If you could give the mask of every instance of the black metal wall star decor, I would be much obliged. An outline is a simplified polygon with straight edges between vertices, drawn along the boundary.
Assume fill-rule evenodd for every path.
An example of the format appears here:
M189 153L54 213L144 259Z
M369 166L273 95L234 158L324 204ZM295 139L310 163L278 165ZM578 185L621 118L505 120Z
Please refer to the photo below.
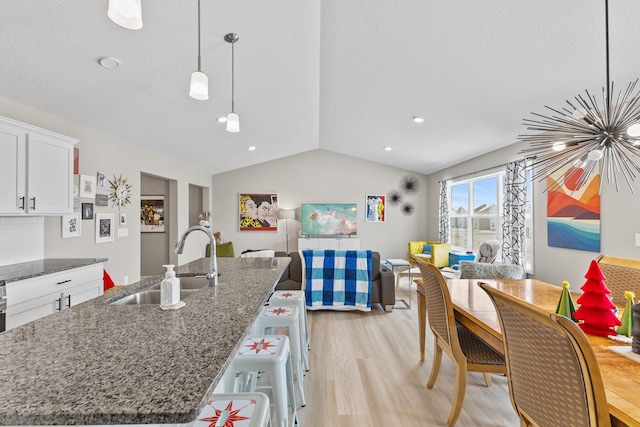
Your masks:
M410 215L414 212L414 208L415 209L413 205L409 203L405 203L402 207L401 210L404 215Z
M418 179L416 177L409 175L410 176L405 176L402 180L400 184L400 188L402 192L408 195L412 195L418 192L420 184Z
M398 206L401 204L403 200L403 196L400 192L396 190L392 190L387 196L387 203L392 206Z

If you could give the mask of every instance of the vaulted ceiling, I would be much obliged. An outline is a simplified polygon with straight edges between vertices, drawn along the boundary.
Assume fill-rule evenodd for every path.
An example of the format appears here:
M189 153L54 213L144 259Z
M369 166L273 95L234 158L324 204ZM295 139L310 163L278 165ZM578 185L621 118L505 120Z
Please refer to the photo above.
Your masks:
M0 95L94 129L127 143L160 152L214 174L318 148L426 174L515 142L525 130L522 119L549 106L560 108L586 89L599 96L606 81L604 0L383 0L202 0L202 70L209 76L209 101L196 101L188 96L189 77L197 67L197 0L142 0L144 27L130 31L113 23L106 15L108 0L2 0L0 7ZM618 89L640 76L640 4L635 0L610 1L611 77ZM240 116L241 133L229 134L217 120L231 109L231 46L222 39L230 31L240 35L235 51L235 110ZM97 61L104 56L117 58L121 65L115 69L102 68ZM412 116L424 116L424 123L414 124Z

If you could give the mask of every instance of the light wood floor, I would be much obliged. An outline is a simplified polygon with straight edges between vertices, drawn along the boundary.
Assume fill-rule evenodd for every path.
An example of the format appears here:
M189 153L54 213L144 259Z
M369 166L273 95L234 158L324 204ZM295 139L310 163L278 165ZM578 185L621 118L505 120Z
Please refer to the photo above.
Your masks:
M437 383L431 391L425 387L431 368L433 341L431 331L427 332L426 362L419 362L415 285L412 291L412 309L395 309L390 313L385 312L376 304L369 313L359 312L308 311L311 334L310 370L305 378L306 407L298 409L301 427L376 427L445 426L453 399L455 372L454 366L444 354ZM456 426L485 426L516 427L521 424L511 405L506 377L492 375L492 388L485 387L482 374L470 372L463 408ZM402 299L407 293L406 284L397 292Z

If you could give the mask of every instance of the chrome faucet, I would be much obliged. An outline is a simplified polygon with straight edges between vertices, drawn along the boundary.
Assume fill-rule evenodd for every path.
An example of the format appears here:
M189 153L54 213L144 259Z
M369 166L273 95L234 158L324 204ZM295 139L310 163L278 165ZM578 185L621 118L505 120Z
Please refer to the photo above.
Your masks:
M185 231L178 242L175 246L175 253L180 254L183 252L185 240L188 235L193 231L199 230L205 233L209 237L211 249L211 253L210 270L206 275L207 279L214 279L214 285L218 285L217 261L216 252L216 244L215 239L213 235L209 229L199 225L197 225L189 228Z

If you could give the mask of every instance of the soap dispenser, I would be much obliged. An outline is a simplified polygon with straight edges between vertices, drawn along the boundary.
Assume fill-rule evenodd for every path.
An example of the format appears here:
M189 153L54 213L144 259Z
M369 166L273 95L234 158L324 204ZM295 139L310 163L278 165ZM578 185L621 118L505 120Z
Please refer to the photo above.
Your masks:
M175 306L180 302L180 282L173 271L174 265L162 265L167 269L165 276L161 283L161 308L167 308Z

